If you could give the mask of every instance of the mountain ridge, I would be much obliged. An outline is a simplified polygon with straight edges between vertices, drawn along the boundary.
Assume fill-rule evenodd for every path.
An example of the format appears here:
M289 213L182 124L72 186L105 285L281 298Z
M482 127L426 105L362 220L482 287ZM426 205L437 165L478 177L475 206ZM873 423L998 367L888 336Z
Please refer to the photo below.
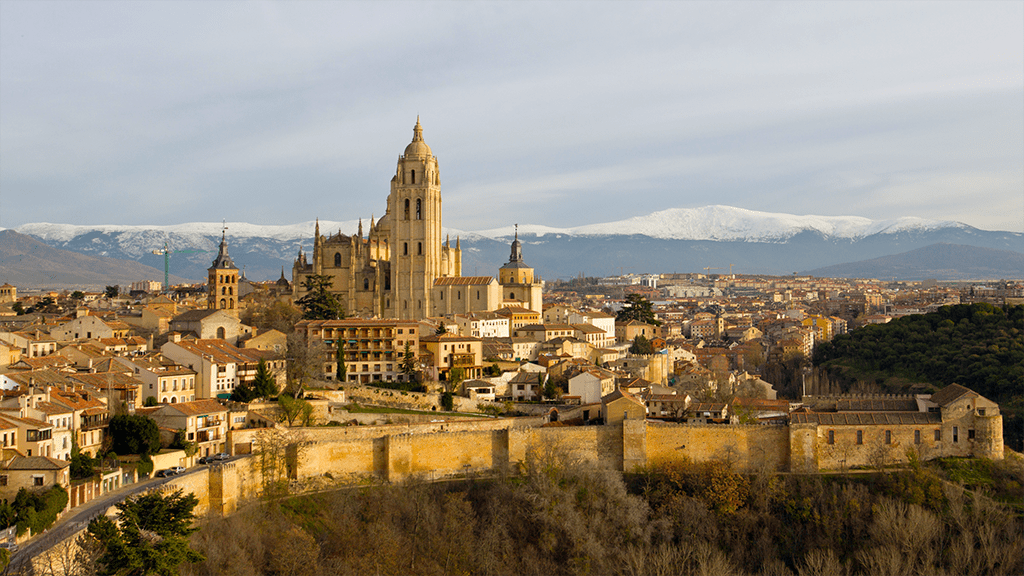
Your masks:
M855 216L837 217L802 216L762 212L723 206L708 206L696 209L673 208L616 222L563 228L535 225L518 226L518 238L523 242L526 260L542 277L568 277L583 273L595 276L613 275L622 272L698 272L706 267L723 268L733 264L739 273L783 274L892 255L938 243L965 245L1024 253L1024 233L979 230L959 222L907 217L876 221ZM42 223L24 224L15 230L35 237L51 246L85 254L133 260L162 270L162 257L151 253L167 243L172 251L189 249L190 253L171 253L170 270L179 276L201 282L224 232L233 258L252 280L277 279L283 269L288 278L298 250L311 251L316 220L292 225L261 225L239 222L205 222L158 226L117 225L89 226ZM444 227L443 235L461 239L464 275L493 275L508 258L508 245L517 229L509 227L473 232ZM321 234L356 233L360 220L319 221ZM370 220L363 220L364 230L368 230Z

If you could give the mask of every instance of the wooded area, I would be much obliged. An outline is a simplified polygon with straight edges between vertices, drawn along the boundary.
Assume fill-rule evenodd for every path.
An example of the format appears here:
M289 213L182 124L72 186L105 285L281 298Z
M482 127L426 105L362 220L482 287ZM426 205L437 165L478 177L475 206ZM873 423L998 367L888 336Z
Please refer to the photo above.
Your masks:
M907 393L911 384L922 383L936 390L953 383L963 385L1000 404L1004 420L1004 442L1015 450L1024 449L1022 434L1024 411L1024 306L1011 306L1004 309L988 304L945 306L933 313L901 317L886 324L867 325L815 348L814 364L825 368L830 375L841 381L874 381L886 392Z

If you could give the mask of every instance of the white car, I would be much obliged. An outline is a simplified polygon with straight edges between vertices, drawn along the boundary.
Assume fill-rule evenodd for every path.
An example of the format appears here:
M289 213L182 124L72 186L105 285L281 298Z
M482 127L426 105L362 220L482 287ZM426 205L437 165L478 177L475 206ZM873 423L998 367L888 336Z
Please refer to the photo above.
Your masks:
M174 474L181 474L185 472L186 471L185 467L181 466L174 466L170 468L168 470Z

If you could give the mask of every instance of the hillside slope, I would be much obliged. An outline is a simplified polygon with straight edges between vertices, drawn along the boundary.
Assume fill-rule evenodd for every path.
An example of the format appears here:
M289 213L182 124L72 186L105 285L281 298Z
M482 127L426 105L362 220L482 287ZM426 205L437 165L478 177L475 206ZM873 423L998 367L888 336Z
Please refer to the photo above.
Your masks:
M142 280L163 281L163 270L128 260L122 260L101 256L93 256L51 247L36 239L12 230L1 230L0 235L0 282L8 282L22 289L62 288L74 288L98 291L107 285L123 285ZM190 281L173 275L171 281L177 283Z

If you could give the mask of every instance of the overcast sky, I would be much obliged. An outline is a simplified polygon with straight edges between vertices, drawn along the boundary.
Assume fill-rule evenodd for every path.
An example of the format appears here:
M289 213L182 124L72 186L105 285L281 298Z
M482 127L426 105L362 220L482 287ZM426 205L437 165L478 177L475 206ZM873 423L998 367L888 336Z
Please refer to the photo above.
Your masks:
M0 4L0 227L43 221L76 224L166 224L223 220L288 225L316 218L343 220L382 215L397 158L410 140L417 113L441 169L445 225L467 231L519 223L565 227L617 220L665 209L721 204L762 211L885 219L904 216L960 221L984 229L1024 232L1024 2L712 2L451 2L54 2L2 0Z

